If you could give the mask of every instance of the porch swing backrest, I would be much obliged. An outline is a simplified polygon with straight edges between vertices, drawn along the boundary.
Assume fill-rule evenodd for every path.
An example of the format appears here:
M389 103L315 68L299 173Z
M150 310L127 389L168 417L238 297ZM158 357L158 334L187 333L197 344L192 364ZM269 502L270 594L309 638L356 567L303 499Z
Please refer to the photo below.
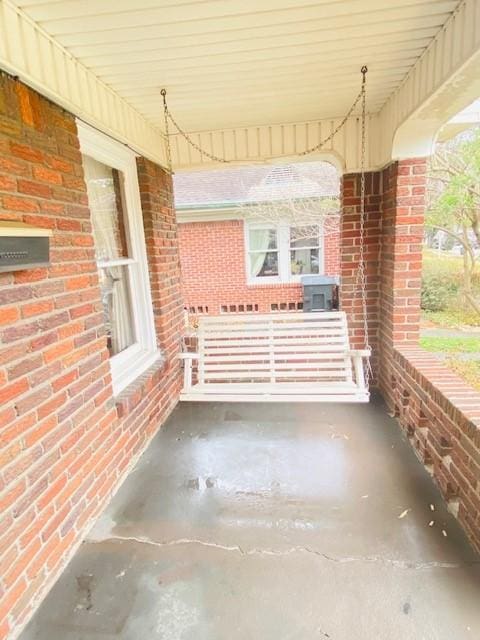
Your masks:
M182 353L185 364L185 385L182 395L183 400L259 401L263 400L286 401L292 400L311 401L368 401L368 391L365 384L362 358L368 356L370 352L350 350L346 317L344 312L321 312L313 313L240 314L214 317L206 316L200 318L197 335L199 351L195 354ZM197 381L192 385L192 359L197 360Z

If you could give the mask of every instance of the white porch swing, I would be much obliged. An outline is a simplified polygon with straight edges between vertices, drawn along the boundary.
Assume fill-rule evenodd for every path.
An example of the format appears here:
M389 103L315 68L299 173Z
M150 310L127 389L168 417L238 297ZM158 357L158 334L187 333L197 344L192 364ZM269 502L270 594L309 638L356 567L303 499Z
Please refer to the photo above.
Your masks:
M350 350L349 335L346 314L342 311L303 313L242 314L223 316L203 316L198 319L197 352L183 352L178 356L184 361L184 385L179 399L186 401L263 402L369 402L369 359L371 352L368 337L364 248L365 214L365 179L366 67L362 67L362 85L359 93L347 115L327 139L298 155L304 155L321 149L343 126L360 100L362 108L361 123L362 141L359 246L359 260L355 295L360 295L362 307L364 334L364 349ZM162 89L169 165L171 166L168 126L169 120L187 142L203 155L217 162L229 162L200 149L176 123L169 111L166 100L166 91Z

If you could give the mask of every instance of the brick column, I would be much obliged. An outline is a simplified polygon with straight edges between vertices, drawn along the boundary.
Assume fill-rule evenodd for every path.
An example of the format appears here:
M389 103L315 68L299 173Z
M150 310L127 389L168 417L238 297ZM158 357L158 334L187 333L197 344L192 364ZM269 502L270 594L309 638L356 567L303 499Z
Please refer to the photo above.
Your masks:
M391 379L390 370L395 346L405 346L418 344L419 335L422 252L426 173L426 158L399 161L392 164L383 171L383 190L382 243L380 268L381 276L380 303L381 308L380 335L380 386L387 400L391 405Z
M340 241L340 272L341 276L340 297L340 306L347 314L352 348L363 348L365 339L360 291L356 285L359 260L360 196L360 174L350 174L343 176L341 191L341 201L342 211ZM372 365L375 383L377 378L378 362L379 296L380 287L379 268L381 236L382 190L381 172L371 172L366 175L365 231L364 250L367 284L367 318L370 344L373 350Z
M184 327L183 302L181 287L180 262L175 211L173 200L173 185L171 175L161 167L144 158L137 158L137 164L150 278L153 308L159 345L165 353L169 361L173 362L174 356L180 352L180 342Z

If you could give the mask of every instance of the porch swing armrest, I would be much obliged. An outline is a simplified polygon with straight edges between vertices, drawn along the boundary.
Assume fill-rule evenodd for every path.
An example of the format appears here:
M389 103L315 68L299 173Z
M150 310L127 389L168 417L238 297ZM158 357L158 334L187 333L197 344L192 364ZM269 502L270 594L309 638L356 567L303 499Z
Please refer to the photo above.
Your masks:
M194 360L198 360L200 356L199 353L193 352L182 352L176 357L184 362L183 369L184 367L184 385L183 390L186 391L190 390L192 386L193 362Z
M200 354L195 352L182 352L176 356L178 357L176 358L183 360L195 360L200 358Z
M347 355L353 358L356 357L365 357L367 358L371 356L371 349L359 349L357 350L350 350L346 352L346 356Z

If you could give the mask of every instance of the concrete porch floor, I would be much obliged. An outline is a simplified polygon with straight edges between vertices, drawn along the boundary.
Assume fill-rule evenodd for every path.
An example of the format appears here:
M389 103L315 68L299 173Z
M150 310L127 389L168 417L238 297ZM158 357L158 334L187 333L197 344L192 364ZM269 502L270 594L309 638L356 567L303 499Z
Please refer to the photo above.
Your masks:
M480 638L480 564L453 517L447 511L433 483L380 401L367 405L181 404L158 434L64 572L23 634L20 640L308 640L329 638L333 640L474 640Z

